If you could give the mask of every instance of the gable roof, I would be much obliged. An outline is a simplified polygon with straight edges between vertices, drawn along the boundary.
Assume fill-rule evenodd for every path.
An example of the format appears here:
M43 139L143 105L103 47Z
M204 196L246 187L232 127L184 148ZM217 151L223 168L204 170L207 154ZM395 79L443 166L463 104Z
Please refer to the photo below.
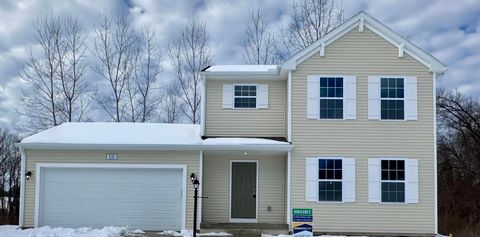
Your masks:
M395 46L403 49L403 51L407 53L415 59L426 66L432 72L440 74L444 73L447 69L446 65L439 60L410 41L388 27L365 12L362 11L331 31L315 42L287 59L281 66L283 70L295 70L297 65L301 63L316 53L320 52L322 48L327 46L345 34L356 28L366 27Z

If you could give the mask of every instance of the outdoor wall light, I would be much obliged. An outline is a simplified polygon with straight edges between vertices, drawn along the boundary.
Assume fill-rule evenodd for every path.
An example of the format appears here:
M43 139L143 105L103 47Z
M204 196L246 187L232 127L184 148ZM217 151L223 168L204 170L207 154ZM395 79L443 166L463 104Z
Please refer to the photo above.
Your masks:
M198 180L199 179L195 179L193 182L193 186L196 191L199 187L200 183Z
M191 183L192 181L193 183L195 179L196 181L196 177L194 173L193 172L190 176Z
M25 174L26 180L29 180L32 174L32 172L31 171L27 171Z

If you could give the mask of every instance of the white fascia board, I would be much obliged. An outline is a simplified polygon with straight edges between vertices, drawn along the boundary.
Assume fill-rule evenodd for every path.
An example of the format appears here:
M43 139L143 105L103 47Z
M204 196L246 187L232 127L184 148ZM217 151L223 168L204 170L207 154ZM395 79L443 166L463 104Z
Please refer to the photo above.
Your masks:
M287 78L280 77L278 72L224 72L208 72L203 74L204 75L205 75L207 80L284 80Z
M146 144L76 144L47 143L37 143L25 144L17 143L18 146L24 149L37 149L42 150L47 149L70 150L155 150L159 151L163 150L168 151L200 151L223 150L240 150L263 151L292 151L293 145L289 144L262 144L254 145L256 144L246 145L204 145L200 144L186 145L176 145Z
M448 68L441 62L430 54L425 51L391 29L365 12L360 12L327 34L323 37L304 49L294 55L285 61L282 65L282 70L295 70L297 65L301 63L308 58L319 51L322 43L325 43L325 47L353 29L359 27L361 19L363 20L364 27L368 27L369 29L397 47L399 47L402 43L404 46L404 51L424 65L429 68L430 71L436 73L444 73Z

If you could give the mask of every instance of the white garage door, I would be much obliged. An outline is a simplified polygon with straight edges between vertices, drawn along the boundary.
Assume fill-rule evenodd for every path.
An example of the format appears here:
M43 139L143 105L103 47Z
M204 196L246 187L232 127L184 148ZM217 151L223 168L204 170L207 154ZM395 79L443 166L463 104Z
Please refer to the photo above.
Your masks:
M87 227L99 227L112 225L117 226L128 226L148 230L180 230L182 226L182 210L183 170L171 168L154 169L128 168L57 168L43 167L41 171L39 218L38 222L39 226Z

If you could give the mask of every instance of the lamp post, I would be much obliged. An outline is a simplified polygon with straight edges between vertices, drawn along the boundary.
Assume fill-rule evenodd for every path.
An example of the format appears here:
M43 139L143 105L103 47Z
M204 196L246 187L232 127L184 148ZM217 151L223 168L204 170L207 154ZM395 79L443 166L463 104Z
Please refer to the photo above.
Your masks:
M194 205L193 224L193 237L196 237L197 225L197 204L198 194L198 190L200 183L196 177L194 173L192 173L190 177L190 179L192 182L194 189Z

